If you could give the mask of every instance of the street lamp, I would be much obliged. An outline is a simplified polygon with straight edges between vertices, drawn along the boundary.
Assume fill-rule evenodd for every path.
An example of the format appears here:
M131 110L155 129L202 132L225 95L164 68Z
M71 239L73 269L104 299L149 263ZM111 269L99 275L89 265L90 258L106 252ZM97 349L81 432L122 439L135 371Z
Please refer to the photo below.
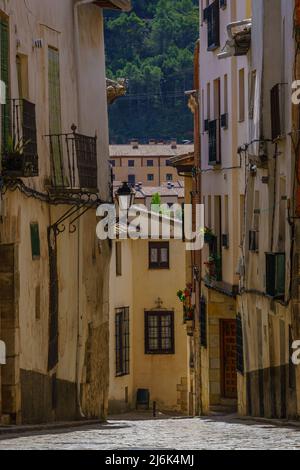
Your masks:
M116 193L116 197L120 210L124 211L128 211L131 206L133 205L135 197L135 193L132 189L127 182L123 182L122 186L118 189Z

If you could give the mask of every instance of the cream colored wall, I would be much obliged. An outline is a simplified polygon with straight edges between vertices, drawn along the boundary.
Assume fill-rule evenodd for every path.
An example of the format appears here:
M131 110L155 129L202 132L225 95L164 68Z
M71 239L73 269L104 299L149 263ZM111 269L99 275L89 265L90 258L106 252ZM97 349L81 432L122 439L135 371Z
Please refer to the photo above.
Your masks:
M185 245L179 240L170 240L170 270L148 270L148 241L139 241L135 244L133 252L133 263L134 267L133 274L134 298L135 331L134 338L134 388L148 388L150 392L150 399L158 402L158 407L170 409L181 409L177 402L178 398L177 385L181 384L181 379L187 377L187 341L185 328L183 324L183 316L182 307L176 296L177 291L185 286L185 270L183 264L185 253ZM162 299L164 308L170 311L174 310L175 330L175 354L166 356L160 355L145 355L144 334L144 312L155 308L158 297Z
M166 176L168 174L173 174L173 182L182 181L182 178L178 176L177 171L173 168L166 165L166 160L168 160L168 157L158 159L154 157L144 158L115 158L111 157L111 159L116 161L116 165L113 169L116 181L128 181L128 175L134 174L136 177L136 183L142 182L144 186L159 186L167 181ZM128 167L128 160L135 160L135 167ZM154 167L147 167L147 160L154 160ZM148 181L147 176L149 174L154 174L154 181ZM159 168L159 160L161 165Z
M99 187L102 199L108 200L108 127L105 76L105 62L102 11L94 5L80 6L79 21L80 34L79 81L77 74L74 38L74 2L70 0L59 1L31 0L29 9L25 2L0 0L0 9L9 16L10 40L11 97L18 98L17 74L15 57L17 53L28 55L29 91L28 99L36 104L39 168L39 177L23 180L27 186L46 193L45 181L50 177L50 155L45 135L49 133L48 116L48 46L57 47L60 53L62 132L69 132L74 122L78 127L78 131L93 136L98 135L98 169ZM88 416L105 416L107 407L108 383L108 301L110 251L107 243L100 244L96 239L96 216L94 207L76 223L77 231L73 234L69 233L68 221L64 222L67 230L58 237L59 317L59 363L56 372L58 380L77 385L77 398L81 400L82 413ZM16 363L14 381L17 385L16 411L20 422L21 401L20 396L20 370L47 375L49 327L49 266L47 236L47 228L68 210L71 206L52 206L32 198L28 199L17 191L12 194L9 190L3 198L2 214L4 223L0 227L0 243L15 243L18 247L18 268L19 277L16 281L16 317L19 321L15 343L10 350L11 359ZM30 222L39 222L41 250L41 260L33 261L31 257ZM41 288L41 319L35 319L36 304L35 289L39 284ZM43 39L43 48L32 49L33 39ZM90 384L86 382L87 361L91 361L90 367L92 376ZM88 344L93 353L91 359L87 350ZM89 323L92 327L92 337L89 337Z
M136 400L136 392L138 388L146 388L150 390L150 401L156 401L159 409L181 410L181 406L186 406L186 400L176 403L181 398L180 389L184 388L183 395L185 396L188 362L186 329L183 323L183 317L182 306L176 296L177 291L185 286L185 268L184 264L185 246L181 241L170 240L170 270L148 270L148 240L138 240L136 241L122 241L123 276L115 277L115 247L111 260L110 293L110 386L109 394L111 413L122 411L128 408L135 408ZM163 307L170 311L174 310L175 328L175 355L145 355L144 330L144 312L155 308L158 297L163 300ZM123 377L115 377L115 308L130 306L130 375ZM128 407L124 404L125 387L128 387L129 395L129 402Z

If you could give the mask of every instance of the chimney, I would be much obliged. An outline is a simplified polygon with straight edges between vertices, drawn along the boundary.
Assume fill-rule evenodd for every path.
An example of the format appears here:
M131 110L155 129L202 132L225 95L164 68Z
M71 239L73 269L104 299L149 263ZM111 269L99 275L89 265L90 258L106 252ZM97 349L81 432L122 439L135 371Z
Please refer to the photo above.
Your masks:
M130 143L131 144L133 149L138 149L139 147L139 141L136 139L132 139Z
M171 143L171 148L173 149L177 149L177 140L172 140Z

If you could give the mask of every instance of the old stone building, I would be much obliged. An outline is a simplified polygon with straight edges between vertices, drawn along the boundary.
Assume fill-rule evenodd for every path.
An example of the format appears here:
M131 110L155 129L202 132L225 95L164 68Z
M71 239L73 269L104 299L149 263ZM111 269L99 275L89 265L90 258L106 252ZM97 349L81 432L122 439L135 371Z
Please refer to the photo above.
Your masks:
M6 364L1 365L0 396L0 415L6 423L31 423L92 417L105 417L108 403L108 295L110 248L108 243L99 243L96 237L96 208L100 201L109 201L110 189L107 106L102 8L130 9L130 2L126 0L99 1L47 0L33 0L26 2L12 1L0 1L0 78L6 88L6 103L1 106L0 237L0 338L6 348Z

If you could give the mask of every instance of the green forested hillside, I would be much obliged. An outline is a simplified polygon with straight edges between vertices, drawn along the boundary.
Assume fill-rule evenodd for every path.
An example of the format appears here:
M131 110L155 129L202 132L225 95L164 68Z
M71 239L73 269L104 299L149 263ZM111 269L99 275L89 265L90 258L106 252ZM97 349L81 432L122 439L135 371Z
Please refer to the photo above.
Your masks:
M159 139L167 139L176 138L180 141L193 139L193 125L192 116L187 107L187 100L184 95L185 90L191 89L193 82L193 56L194 46L198 36L199 21L198 16L198 0L133 0L133 11L128 14L122 14L106 13L105 25L106 37L107 73L109 78L126 78L130 81L127 96L118 100L110 109L110 128L111 142L123 143L132 138L137 138L142 141L146 141L150 138Z

